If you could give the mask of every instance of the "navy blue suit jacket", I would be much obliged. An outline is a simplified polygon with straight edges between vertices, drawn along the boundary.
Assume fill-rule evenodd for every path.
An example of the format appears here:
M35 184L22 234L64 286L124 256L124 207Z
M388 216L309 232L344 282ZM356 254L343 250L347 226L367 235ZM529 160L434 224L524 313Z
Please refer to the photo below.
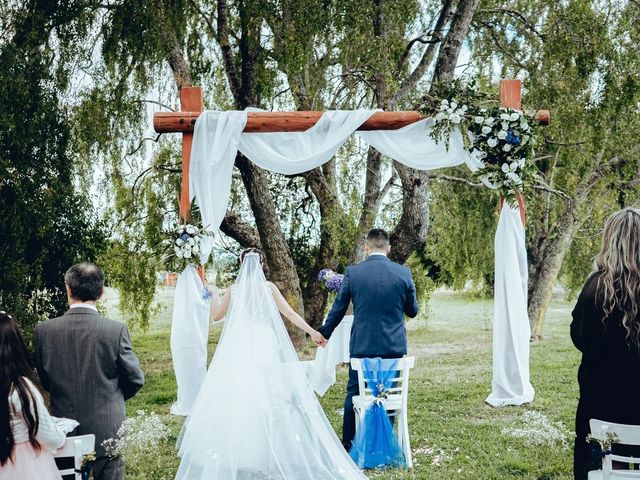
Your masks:
M407 352L407 340L404 316L415 317L419 309L414 282L409 269L390 260L386 256L372 255L365 261L359 264L347 267L342 286L323 326L318 329L327 340L342 320L351 300L354 308L354 317L350 340L350 353L352 358L383 357L391 358L404 356Z

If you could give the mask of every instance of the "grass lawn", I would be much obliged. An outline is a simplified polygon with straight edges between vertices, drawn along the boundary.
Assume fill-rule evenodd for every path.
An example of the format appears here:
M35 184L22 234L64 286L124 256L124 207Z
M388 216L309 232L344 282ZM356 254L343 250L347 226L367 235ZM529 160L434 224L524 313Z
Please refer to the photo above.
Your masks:
M535 410L573 430L573 418L577 401L577 384L576 377L579 355L572 345L568 333L571 304L556 298L548 310L544 341L531 345L531 379L537 394L532 405L494 409L483 402L490 391L492 362L491 351L491 331L492 301L474 299L462 293L439 291L434 294L427 319L409 321L410 353L418 358L410 382L409 421L411 443L416 463L412 472L395 470L368 472L369 477L379 479L542 479L572 479L572 451L558 446L533 447L502 433L503 428L521 426L521 415L528 410ZM173 446L183 419L169 415L170 405L174 402L176 389L169 348L169 334L173 288L161 288L158 298L161 309L147 332L132 330L134 348L141 360L147 379L145 387L127 406L130 416L140 409L157 412L172 429L172 437L162 448L162 455L129 465L126 479L173 479L178 463ZM339 368L337 382L320 401L337 433L341 428L341 410L346 380L346 368ZM210 331L210 354L214 351L221 329L218 325ZM110 293L107 306L112 317L117 317L115 294ZM301 356L309 358L313 351L309 348Z

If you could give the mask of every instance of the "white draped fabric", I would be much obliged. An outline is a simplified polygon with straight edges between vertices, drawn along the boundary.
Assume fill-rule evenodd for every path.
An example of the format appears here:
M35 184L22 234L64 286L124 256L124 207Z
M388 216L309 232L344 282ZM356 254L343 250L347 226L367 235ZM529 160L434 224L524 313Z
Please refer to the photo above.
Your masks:
M204 286L194 266L190 265L177 278L173 310L170 344L174 369L178 388L177 400L171 407L171 414L187 416L190 412L206 373L209 324L209 303L203 299L202 295Z
M493 352L493 372L492 391L486 400L491 405L495 407L510 405L518 405L532 401L534 397L534 390L530 382L529 370L530 327L527 311L527 287L528 281L527 258L525 244L525 231L518 208L514 208L505 203L501 212L495 238L495 276L494 299Z
M196 122L190 162L190 192L200 209L204 225L217 232L223 219L229 199L232 171L237 151L241 152L263 169L290 175L304 172L317 167L330 160L354 131L376 111L373 110L326 112L315 126L304 132L264 133L242 133L247 119L247 111L203 112ZM526 259L523 227L512 221L504 221L502 216L496 235L496 246L501 245L496 263L496 285L504 285L504 290L499 294L496 286L494 329L494 392L487 400L492 404L522 403L534 395L523 386L529 385L528 364L529 347L528 320L526 308L514 308L514 302L521 306L522 294L519 290L522 272L526 272L526 264L515 266L508 264L515 259ZM462 135L458 132L451 137L448 150L442 143L434 142L429 136L432 121L424 120L397 130L358 132L362 139L387 156L412 168L429 170L465 164L474 172L479 166L464 149ZM518 359L518 369L497 375L495 369L502 365L504 371L513 357ZM511 249L513 257L505 256L506 244ZM493 403L494 397L501 400ZM515 400L509 400L511 394Z
M349 363L350 357L349 346L353 315L345 315L344 319L339 323L325 347L317 349L315 359L310 364L308 371L308 375L309 381L316 392L322 397L336 381L336 366L343 363Z

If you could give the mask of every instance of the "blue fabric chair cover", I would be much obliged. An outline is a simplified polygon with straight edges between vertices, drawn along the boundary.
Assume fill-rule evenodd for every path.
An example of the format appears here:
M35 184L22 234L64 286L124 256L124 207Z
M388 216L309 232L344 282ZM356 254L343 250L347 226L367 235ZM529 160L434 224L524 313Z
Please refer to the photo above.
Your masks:
M364 358L361 361L365 380L377 398L367 409L363 419L358 427L350 452L350 456L359 467L363 469L393 467L406 467L406 462L396 434L385 410L384 403L389 388L393 387L391 379L395 377L398 370L398 359Z

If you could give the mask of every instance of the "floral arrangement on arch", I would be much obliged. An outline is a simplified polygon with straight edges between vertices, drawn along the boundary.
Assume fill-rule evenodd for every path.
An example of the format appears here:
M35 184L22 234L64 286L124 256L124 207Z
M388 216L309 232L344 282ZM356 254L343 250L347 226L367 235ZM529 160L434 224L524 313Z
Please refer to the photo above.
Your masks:
M532 116L522 111L500 107L495 100L480 92L473 81L465 86L460 82L455 82L453 87L436 93L437 97L425 97L424 111L434 114L434 124L429 136L436 141L445 141L448 149L450 137L456 129L460 129L465 147L475 162L482 166L473 174L483 183L489 187L497 190L509 203L514 204L517 196L522 193L524 187L535 174L535 168L529 161L533 154L534 130L537 125Z
M168 234L168 238L165 242L167 246L167 251L166 260L170 267L181 270L185 268L188 264L200 264L199 258L202 248L202 239L206 236L213 236L213 233L205 229L192 224L181 224Z
M339 274L330 269L325 268L325 269L320 270L317 277L318 281L322 282L324 286L328 291L337 293L340 289L342 285L344 278L344 274Z

